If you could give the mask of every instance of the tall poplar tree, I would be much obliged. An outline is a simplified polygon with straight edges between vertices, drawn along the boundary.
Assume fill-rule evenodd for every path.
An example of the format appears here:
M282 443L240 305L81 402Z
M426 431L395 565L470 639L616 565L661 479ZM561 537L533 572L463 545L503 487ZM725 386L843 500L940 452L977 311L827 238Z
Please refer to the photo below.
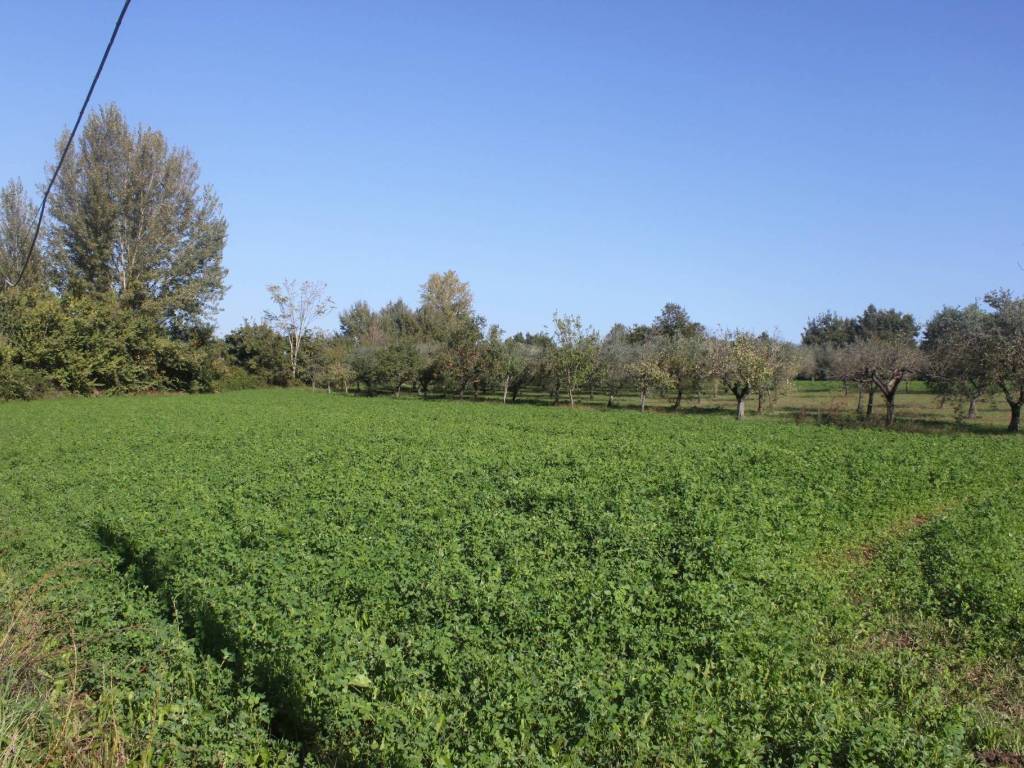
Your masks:
M88 116L76 145L71 148L55 184L50 200L49 248L59 291L75 296L115 294L126 308L152 315L173 336L184 336L210 321L225 291L222 258L227 229L218 198L210 186L200 186L200 168L188 149L170 146L161 132L142 126L132 130L116 105L108 105Z

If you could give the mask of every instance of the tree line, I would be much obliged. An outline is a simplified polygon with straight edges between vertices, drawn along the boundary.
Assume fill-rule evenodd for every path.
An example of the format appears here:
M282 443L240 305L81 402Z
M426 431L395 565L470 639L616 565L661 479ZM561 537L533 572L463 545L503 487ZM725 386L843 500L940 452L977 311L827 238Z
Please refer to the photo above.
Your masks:
M1002 395L1010 408L1010 431L1019 431L1021 405L1024 400L1024 302L1004 290L987 294L984 306L944 307L922 328L910 314L869 305L859 316L848 319L827 311L808 321L798 346L766 332L708 330L677 303L668 303L649 324L616 324L602 337L575 315L554 315L550 328L542 332L507 335L476 312L470 287L451 271L430 276L421 288L419 305L413 308L399 298L375 310L360 301L340 313L337 331L310 333L287 318L309 315L302 307L315 306L319 317L332 307L321 285L287 283L289 312L269 312L263 323L248 323L225 337L233 361L270 382L298 378L312 385L371 394L433 393L462 397L499 392L503 402L515 402L525 387L547 392L553 402L576 403L581 392L606 396L609 407L626 391L637 395L643 411L652 393L668 394L675 409L688 397L699 403L702 397L723 387L735 400L737 418L744 418L748 399L754 398L758 412L771 405L795 378L832 379L858 390L857 413L871 418L876 394L885 401L885 424L894 424L900 384L919 378L967 419L976 417L976 403L985 396ZM269 287L279 311L283 294L280 286ZM283 339L306 337L305 347L291 342L285 351Z
M499 392L503 403L515 403L526 387L546 391L554 402L575 405L583 392L592 397L599 391L610 406L627 390L639 396L641 410L645 410L650 393L671 390L677 409L685 396L699 399L712 379L735 396L738 417L743 418L748 397L755 397L760 412L801 369L802 349L767 333L731 332L711 335L678 304L668 303L649 325L614 325L603 338L576 315L554 313L550 328L542 332L507 335L476 311L470 286L453 271L431 274L421 288L419 305L412 307L399 298L375 310L361 300L339 313L336 333L312 332L302 322L326 314L333 305L325 296L323 284L289 282L268 287L276 309L267 313L262 322L247 322L224 337L230 360L271 383L297 377L310 385L372 394L385 393L398 397L405 392L426 396L432 393L464 398Z
M225 291L222 257L228 226L213 188L200 184L198 164L187 149L170 146L161 132L146 127L130 128L120 110L112 104L90 114L56 178L38 246L30 260L28 251L39 210L20 181L12 179L0 191L0 395L26 398L50 389L82 393L158 389L209 390L218 375L211 349L216 311ZM58 150L67 140L67 132L57 142Z
M158 130L130 126L114 104L90 113L56 180L37 255L26 261L38 208L19 180L0 188L0 397L31 397L53 390L79 393L172 390L197 391L294 382L366 393L474 396L491 392L514 404L526 388L546 392L553 401L575 405L581 394L606 396L608 405L627 392L636 394L644 411L653 393L669 394L674 408L723 388L735 399L737 417L742 419L752 398L758 411L770 406L795 377L836 379L858 390L858 412L871 416L877 394L885 401L887 424L893 423L900 384L917 377L973 418L979 399L1000 394L1011 408L1010 430L1019 431L1024 389L1024 301L1005 291L992 291L981 304L943 308L922 328L910 314L871 305L853 319L826 312L809 320L798 345L767 332L709 330L671 302L649 324L616 324L602 337L577 315L556 313L544 332L507 334L476 311L470 287L453 272L430 274L414 307L399 299L375 309L360 301L340 312L333 332L317 328L334 307L322 283L287 281L269 286L271 310L218 339L214 331L215 314L226 289L222 256L228 229L215 191L200 182L200 168L187 148L172 147Z

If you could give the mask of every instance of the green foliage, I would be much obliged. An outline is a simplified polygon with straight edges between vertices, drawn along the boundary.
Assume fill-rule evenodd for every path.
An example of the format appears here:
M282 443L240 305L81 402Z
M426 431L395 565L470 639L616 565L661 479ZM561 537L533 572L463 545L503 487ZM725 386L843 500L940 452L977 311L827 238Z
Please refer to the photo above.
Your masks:
M227 228L216 193L199 181L199 167L187 149L170 147L161 132L140 126L133 131L115 104L88 114L76 143L70 144L51 193L41 237L28 261L37 210L19 181L11 181L0 190L0 332L11 352L0 378L3 397L32 397L45 387L82 394L155 390L210 391L217 372L211 349L212 319L223 296L225 271L221 263ZM57 151L67 143L62 136Z
M250 372L238 366L229 363L218 366L214 387L216 392L226 392L260 388L268 386L268 380L264 377Z
M21 278L20 286L36 288L45 287L46 277L42 258L34 258L26 264L37 212L24 187L20 180L11 180L0 189L0 290L9 285L13 285Z
M1018 497L1009 495L1024 449L1018 441L831 430L710 418L642 418L636 414L318 396L310 392L270 390L212 397L67 401L4 406L11 439L2 445L3 524L25 550L18 567L40 567L56 558L99 552L94 585L105 605L138 605L144 584L203 653L233 673L234 684L261 692L280 729L327 765L972 765L974 751L991 745L971 706L948 705L955 680L927 675L924 661L865 649L863 616L848 591L859 580L828 564L854 543L958 499L984 516L921 541L938 614L967 617L1019 640L1019 603L999 599L994 587L1021 555L997 551L999 539L1017 533ZM104 597L101 574L116 561L124 571L116 592ZM131 686L150 682L133 667L127 668ZM171 737L185 744L199 732L185 729ZM60 443L36 438L60 429ZM235 716L226 708L210 724Z
M1007 290L997 290L986 295L985 301L992 309L992 328L985 345L985 358L992 377L1011 409L1010 432L1020 432L1020 412L1024 404L1024 298L1014 296Z
M571 404L575 404L575 393L590 376L597 364L599 347L597 333L590 327L584 327L579 315L560 315L556 312L553 317L553 329L552 368L558 383L564 383Z
M80 394L133 392L155 390L206 391L212 387L214 372L208 348L203 338L175 339L167 336L156 317L125 307L115 296L61 297L45 292L16 290L0 294L0 335L6 340L3 356L10 371L6 376L25 381L29 370L35 385L24 389L26 395L37 394L42 387Z
M7 361L4 354L0 353L0 400L31 399L42 396L47 391L46 380L40 372Z
M680 338L704 335L705 331L703 325L692 320L686 310L678 304L670 302L665 304L662 310L652 323L652 329L655 335L672 340Z
M943 615L971 625L978 624L990 640L1007 645L1018 654L1024 650L1024 571L1020 568L1024 558L1024 522L1018 504L989 498L985 505L965 510L937 521L923 530L920 536L922 544L921 561L930 596Z
M877 339L892 342L914 342L920 330L920 326L911 314L901 312L895 309L877 309L874 304L870 304L859 317L854 320L854 334L857 339Z
M199 184L199 166L187 149L170 147L161 132L142 126L133 131L116 105L111 104L91 113L84 122L80 136L67 155L50 197L48 249L58 290L63 295L117 297L123 306L151 315L171 336L186 336L209 321L223 296L225 271L221 263L227 227L218 198L210 187Z
M230 363L263 380L263 383L282 384L287 381L288 371L288 345L284 338L267 323L253 323L246 321L243 325L228 333L224 339L226 353Z
M829 310L809 319L802 333L801 343L810 346L839 347L853 343L857 337L857 321L849 318L843 318L833 311Z
M91 401L66 398L44 403L6 403L3 417L9 439L4 441L0 473L0 604L13 606L30 599L31 612L6 613L14 632L24 635L32 631L32 615L49 626L40 649L43 666L20 672L7 666L0 670L0 755L6 756L19 723L10 721L9 714L25 710L35 733L22 731L21 750L12 765L296 766L295 749L269 736L270 711L260 696L238 684L220 659L200 655L166 609L142 585L121 573L118 558L99 545L85 511L99 500L97 482L118 486L130 485L133 468L106 462L119 461L143 445L116 424L117 405L130 399L103 399L116 407L100 424L80 420ZM36 753L34 739L50 739L74 717L82 721L81 743L69 745L70 754ZM119 747L104 761L89 759L97 737ZM10 684L12 675L37 674L49 689ZM122 444L115 452L99 451L95 436ZM104 495L103 504L116 503L117 491ZM182 398L144 398L135 401L166 402ZM151 433L143 442L153 444L157 437ZM118 761L117 753L124 753L130 760ZM0 625L0 639L9 627Z

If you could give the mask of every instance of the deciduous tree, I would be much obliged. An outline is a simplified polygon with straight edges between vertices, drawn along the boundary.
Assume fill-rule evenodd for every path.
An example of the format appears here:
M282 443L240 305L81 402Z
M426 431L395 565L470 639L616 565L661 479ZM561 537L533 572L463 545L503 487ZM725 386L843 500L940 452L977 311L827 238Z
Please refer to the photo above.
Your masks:
M208 324L224 293L225 269L221 266L227 226L217 196L209 186L200 185L200 168L188 150L169 146L162 132L147 128L130 129L119 109L111 104L88 116L76 146L69 151L50 196L48 244L59 290L76 296L114 294L130 309L154 314L173 335L186 336L196 327ZM57 151L67 139L61 137Z
M920 330L920 326L911 314L901 312L895 309L879 309L870 303L859 317L854 320L854 334L856 339L878 339L890 341L909 342L914 342Z
M786 365L785 342L775 336L764 333L758 336L748 332L739 331L727 333L714 341L712 354L713 369L736 399L736 419L744 419L746 398L752 393L763 392L778 384Z
M704 326L692 320L686 310L678 304L669 302L665 304L662 310L652 323L651 329L656 336L672 339L700 335L704 334Z
M887 338L871 338L856 342L855 353L860 360L872 383L886 400L886 425L891 426L895 420L895 399L900 383L924 371L926 359L920 349L908 337L895 334Z
M976 402L992 388L991 372L986 357L986 343L991 330L991 316L975 303L964 307L945 307L936 313L926 325L921 347L928 357L929 386L944 398L953 398L958 404L967 403L967 419L976 418Z
M598 342L598 335L591 327L584 327L579 315L560 315L556 312L553 316L554 358L555 371L559 381L564 382L571 406L575 406L575 394L581 384L588 376L597 362Z
M38 246L34 253L34 257L26 264L33 233L37 211L19 180L10 180L0 191L0 292L16 284L24 266L25 273L18 287L37 290L46 286L46 277L42 255Z
M656 343L649 342L638 349L635 359L626 365L626 375L637 389L640 399L641 412L645 411L648 395L651 390L660 387L668 387L671 383L671 378L661 366L659 360L660 352Z
M461 280L455 272L450 270L444 273L432 273L421 287L420 305L417 311L426 337L440 344L438 366L444 379L458 391L460 398L464 396L468 387L478 381L480 374L482 330L485 323L484 318L476 313L473 306L473 297L468 283Z
M302 344L313 323L332 309L334 305L330 297L326 295L326 287L325 283L306 281L300 283L287 279L279 284L271 284L266 287L277 310L265 312L265 321L287 339L290 375L293 380L297 378L300 352Z
M613 326L601 342L598 354L596 369L605 388L608 400L607 404L610 408L614 403L614 399L631 378L627 367L635 360L637 346L629 342L629 330L619 322Z
M992 309L992 322L985 346L987 365L995 385L1003 394L1010 408L1011 414L1008 430L1014 433L1020 432L1022 406L1024 406L1024 298L1014 297L1008 290L997 290L985 295L985 301Z
M702 334L696 335L678 336L664 340L661 345L661 356L662 366L670 378L675 391L675 397L672 409L678 409L686 392L691 392L699 397L704 382L713 374L711 349L708 338Z
M820 345L834 347L841 347L853 343L856 338L856 320L842 317L832 310L828 310L808 320L802 333L801 343L809 346Z
M243 325L233 330L225 336L224 341L229 361L250 373L263 377L268 383L281 384L287 380L288 362L288 348L286 340L273 328L268 323L255 323L246 320Z

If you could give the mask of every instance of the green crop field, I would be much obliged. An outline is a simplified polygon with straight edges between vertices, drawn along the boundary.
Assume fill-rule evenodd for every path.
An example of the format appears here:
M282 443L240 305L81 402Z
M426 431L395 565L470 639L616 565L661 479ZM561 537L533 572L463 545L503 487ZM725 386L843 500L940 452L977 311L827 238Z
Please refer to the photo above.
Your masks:
M738 423L723 415L664 414L335 396L298 389L216 395L52 400L0 404L0 569L8 606L43 576L32 610L59 617L74 638L74 677L99 728L134 760L149 765L637 766L995 766L1024 752L1024 507L1021 500L1024 442L1013 436L905 433L792 424L782 419ZM0 752L10 750L11 718L19 695L0 675ZM67 678L71 655L50 660L53 676Z

